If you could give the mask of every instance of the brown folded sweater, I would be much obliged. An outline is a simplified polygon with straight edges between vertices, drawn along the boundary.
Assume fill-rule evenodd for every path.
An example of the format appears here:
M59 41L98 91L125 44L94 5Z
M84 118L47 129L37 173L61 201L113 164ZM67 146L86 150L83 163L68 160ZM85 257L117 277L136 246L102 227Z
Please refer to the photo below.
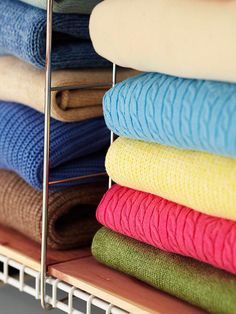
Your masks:
M102 108L102 99L105 93L111 86L106 83L111 83L112 77L112 70L99 68L98 69L58 70L52 73L52 87L67 86L61 91L53 91L51 101L52 117L58 120L67 122L78 121L101 116L103 115ZM0 56L0 100L17 102L28 106L41 112L44 112L44 94L45 72L34 67L12 56ZM131 76L138 74L139 72L127 69L118 69L117 81L121 81ZM106 86L98 87L94 87L83 89L72 89L71 86L76 86L86 84L95 84L98 83Z
M66 249L89 245L95 233L99 229L99 225L95 218L95 210L107 187L102 183L96 184L88 184L70 188L62 191L51 193L49 197L48 230L48 246L54 249ZM41 242L41 225L42 203L42 193L35 190L22 180L19 176L12 172L0 170L0 223L8 227L10 227L22 233L37 242Z

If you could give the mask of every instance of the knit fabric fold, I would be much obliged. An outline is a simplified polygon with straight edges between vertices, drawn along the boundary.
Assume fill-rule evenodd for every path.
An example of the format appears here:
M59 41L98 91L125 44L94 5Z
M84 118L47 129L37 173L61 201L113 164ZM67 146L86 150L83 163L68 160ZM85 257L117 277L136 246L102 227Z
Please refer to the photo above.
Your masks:
M45 64L46 13L45 11L16 0L0 0L0 55L13 55L39 68L43 68ZM108 66L109 62L97 55L93 48L89 35L88 25L89 17L85 15L73 14L57 14L55 13L53 17L53 35L52 68L74 68L89 67Z
M49 198L48 225L48 246L54 249L66 249L88 245L91 241L93 236L100 226L96 221L95 216L95 209L105 190L105 186L102 182L95 184L87 184L66 189L62 191L54 192L50 193ZM42 204L42 193L33 189L18 176L12 172L4 170L0 170L0 223L5 226L10 227L38 242L41 242L41 226Z
M236 48L236 27L235 23L236 15L236 1L200 1L178 0L106 0L97 5L92 13L90 21L90 33L96 51L102 56L118 65L135 69L146 72L159 72L181 77L236 82L236 66L235 62Z
M145 73L127 80L118 84L105 95L104 100L104 114L107 126L113 131L120 136L168 145L180 148L191 149L205 151L227 156L236 157L236 84L210 81L184 79L157 73Z
M0 168L5 169L12 170L17 173L33 187L38 189L42 189L43 159L44 137L44 115L28 107L19 104L4 102L0 102ZM105 125L103 118L98 118L75 123L65 123L52 119L51 124L51 139L50 162L50 180L55 181L68 178L93 174L105 171L104 166L105 150L109 144L109 132ZM91 182L95 182L100 179L97 177L70 183L73 184ZM55 185L51 188L61 188L67 186L67 182L57 185Z
M236 184L235 180L236 172L236 160L232 158L224 157L203 152L188 150L183 150L157 144L123 138L118 138L111 146L106 157L106 168L113 181L121 185L157 195L169 200L189 207L203 213L219 217L236 220Z
M102 263L119 271L123 272L147 283L161 290L179 298L214 314L231 314L236 312L236 278L235 276L206 264L196 261L193 259L165 252L124 236L115 233L105 228L101 228L97 233L93 241L92 252L96 259Z
M58 1L54 1L53 4L53 11L59 13L75 13L86 14L90 14L92 10L101 0L62 0ZM21 1L34 6L38 7L42 9L46 9L46 1L44 0L21 0Z
M218 218L206 215L149 193L139 191L117 185L113 185L111 189L106 193L98 207L97 212L97 219L101 224L114 231L148 244L168 252L176 253L194 258L230 272L236 274L236 223L235 221Z
M64 86L64 89L60 91L52 90L51 107L52 117L58 120L68 122L79 121L96 117L102 116L102 99L105 93L111 86L112 70L109 68L99 68L97 69L58 70L52 72L52 86L57 87ZM26 105L41 112L44 112L44 96L45 72L21 61L15 57L7 56L2 56L0 59L0 78L1 82L0 89L0 99L6 101L12 101ZM121 81L139 72L126 69L119 69L117 72L117 80ZM107 84L100 87L91 87L84 89L73 89L72 86L81 86L87 84L91 85L96 84Z

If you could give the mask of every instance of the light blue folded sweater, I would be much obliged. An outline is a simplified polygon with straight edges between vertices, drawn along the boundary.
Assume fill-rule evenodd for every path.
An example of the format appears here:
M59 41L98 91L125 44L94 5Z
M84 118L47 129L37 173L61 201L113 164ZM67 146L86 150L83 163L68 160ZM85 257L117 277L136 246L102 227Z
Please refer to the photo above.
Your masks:
M155 142L180 148L205 151L228 156L236 157L236 84L211 81L184 79L156 73L145 73L122 82L118 84L105 95L104 100L104 113L107 126L119 136Z

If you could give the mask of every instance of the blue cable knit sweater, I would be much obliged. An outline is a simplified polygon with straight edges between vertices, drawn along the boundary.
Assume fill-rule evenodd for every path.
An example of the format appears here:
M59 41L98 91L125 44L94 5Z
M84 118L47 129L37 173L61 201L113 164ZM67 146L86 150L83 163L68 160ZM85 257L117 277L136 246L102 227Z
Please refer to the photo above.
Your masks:
M39 68L45 67L45 44L46 22L46 13L45 11L21 2L17 0L0 0L0 54L10 54L20 58L27 62L32 64ZM52 68L68 68L89 67L106 66L110 64L108 61L97 55L90 40L88 27L89 17L85 15L73 14L53 14L53 41L52 64Z
M145 73L117 84L114 88L108 91L104 98L104 115L107 126L115 133L120 136L142 140L151 142L155 142L180 148L204 151L232 157L236 157L236 84L212 81L187 79L180 78L157 73Z
M43 160L44 119L44 115L32 109L19 104L4 102L0 102L0 168L12 170L16 172L33 187L38 189L42 189ZM109 132L104 123L103 117L95 119L73 123L65 123L52 119L51 126L51 147L50 180L55 180L83 175L92 174L105 171L104 166L105 151L109 144ZM89 182L96 182L98 178L89 179L75 182L74 184ZM65 185L54 186L54 188L63 188ZM106 180L106 176L100 179Z

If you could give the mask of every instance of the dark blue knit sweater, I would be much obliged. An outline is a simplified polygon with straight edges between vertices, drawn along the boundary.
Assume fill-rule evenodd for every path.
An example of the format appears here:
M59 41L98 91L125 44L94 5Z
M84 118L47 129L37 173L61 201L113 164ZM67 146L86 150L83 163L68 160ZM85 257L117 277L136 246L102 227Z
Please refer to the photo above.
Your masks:
M0 102L0 168L12 170L16 172L32 186L38 189L42 189L43 158L44 115L32 109L19 104L3 102ZM81 122L71 123L65 123L52 119L51 128L51 148L50 179L55 180L100 172L104 172L104 165L105 151L109 144L109 133L104 123L103 118L99 118ZM94 182L99 179L94 179L78 181L73 184L89 182ZM66 185L55 186L60 189Z
M0 0L0 54L10 54L18 57L40 68L44 67L45 63L45 44L46 22L46 13L45 11L23 3L17 0ZM53 42L52 65L53 69L60 68L68 68L89 67L106 66L110 64L108 61L97 55L93 48L89 35L88 25L89 21L89 17L85 15L73 14L54 14L53 19Z

